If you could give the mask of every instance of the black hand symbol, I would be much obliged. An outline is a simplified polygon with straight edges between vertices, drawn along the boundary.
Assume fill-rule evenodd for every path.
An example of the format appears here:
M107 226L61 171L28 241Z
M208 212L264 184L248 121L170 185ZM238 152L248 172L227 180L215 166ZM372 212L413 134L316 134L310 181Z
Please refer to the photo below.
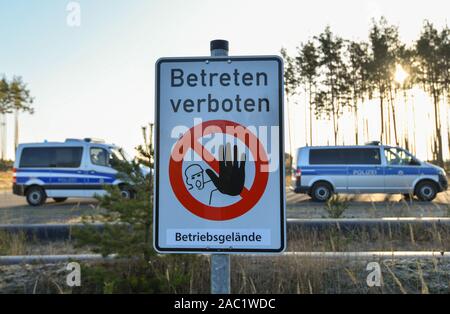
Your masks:
M213 182L215 186L221 193L233 196L239 195L244 187L245 179L245 154L242 154L240 162L238 159L238 150L236 144L234 147L234 157L232 162L231 157L231 145L227 143L225 151L222 145L219 149L219 177L212 169L207 169L206 172Z

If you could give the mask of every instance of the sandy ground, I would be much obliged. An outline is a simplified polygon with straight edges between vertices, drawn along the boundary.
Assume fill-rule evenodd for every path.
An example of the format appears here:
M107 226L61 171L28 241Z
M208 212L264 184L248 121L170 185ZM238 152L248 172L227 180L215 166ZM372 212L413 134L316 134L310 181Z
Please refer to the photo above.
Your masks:
M56 203L50 198L45 205L40 207L33 207L28 205L24 197L15 196L9 191L0 191L0 224L36 224L59 223L75 223L80 222L83 215L95 214L99 212L98 203L96 199L69 199L63 203Z

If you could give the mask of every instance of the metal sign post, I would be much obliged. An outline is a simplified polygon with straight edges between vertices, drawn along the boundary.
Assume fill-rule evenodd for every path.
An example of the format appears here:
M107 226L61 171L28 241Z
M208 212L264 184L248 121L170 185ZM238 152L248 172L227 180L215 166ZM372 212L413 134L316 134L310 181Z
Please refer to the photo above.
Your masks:
M210 273L211 287L211 294L230 294L230 254L211 254L211 269ZM210 42L210 51L212 57L218 56L228 56L228 52L229 48L228 41L224 40L214 40Z

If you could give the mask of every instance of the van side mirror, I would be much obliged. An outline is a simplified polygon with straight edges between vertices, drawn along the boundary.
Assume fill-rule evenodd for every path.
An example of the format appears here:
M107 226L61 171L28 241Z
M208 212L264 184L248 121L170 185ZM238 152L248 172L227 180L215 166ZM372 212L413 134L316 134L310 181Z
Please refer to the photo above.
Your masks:
M419 166L421 165L420 161L416 160L418 159L413 158L410 163L411 166Z

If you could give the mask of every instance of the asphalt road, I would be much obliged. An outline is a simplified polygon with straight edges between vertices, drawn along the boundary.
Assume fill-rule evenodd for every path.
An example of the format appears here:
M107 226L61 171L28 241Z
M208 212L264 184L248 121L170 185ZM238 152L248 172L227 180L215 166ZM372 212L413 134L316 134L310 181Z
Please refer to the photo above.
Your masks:
M98 202L94 199L69 199L63 203L56 203L50 198L44 206L36 207L28 206L24 197L15 196L10 191L0 190L0 224L64 223L75 223L80 222L83 215L97 214L101 210L98 206ZM406 201L399 195L370 194L344 196L349 200L348 207L340 217L345 218L369 218L392 217L450 217L450 190L442 193L432 202ZM287 218L330 218L324 204L311 201L309 197L303 194L296 194L288 190L286 195L287 213Z
M450 216L450 189L445 192L439 193L436 199L431 202L423 202L416 199L410 200L405 200L402 195L372 194L348 195L341 196L348 201L348 205L341 217L344 218L371 218L394 217L446 217ZM329 215L325 208L325 204L314 202L305 194L296 194L288 190L286 196L287 218L328 218Z
M29 224L52 223L76 223L81 221L81 217L84 215L96 214L100 211L97 200L93 199L69 199L65 202L61 203L57 203L50 199L47 200L46 204L40 207L33 207L28 205L24 197L15 196L10 191L0 191L0 224Z

